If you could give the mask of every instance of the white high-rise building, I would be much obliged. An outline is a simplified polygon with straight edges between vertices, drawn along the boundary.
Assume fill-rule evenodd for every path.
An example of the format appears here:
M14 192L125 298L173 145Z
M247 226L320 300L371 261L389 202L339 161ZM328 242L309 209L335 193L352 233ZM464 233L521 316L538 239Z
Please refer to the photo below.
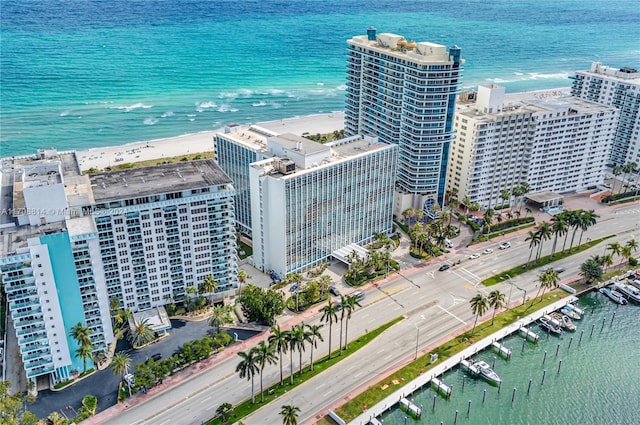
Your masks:
M212 160L186 162L89 175L81 175L75 153L58 153L53 149L39 152L38 156L3 159L2 187L3 209L0 219L0 275L7 298L9 322L15 333L27 379L49 374L55 384L68 379L84 368L83 360L75 356L79 345L68 333L78 322L90 329L94 352L105 350L114 339L110 316L110 297L119 297L123 306L133 311L144 310L183 298L187 286L197 287L211 274L219 283L218 292L236 288L237 274L233 205L234 191L229 178ZM87 367L92 367L92 359L87 359Z
M267 138L268 150L273 157L250 164L250 169L253 239L253 255L254 265L261 270L283 276L290 272L303 270L330 257L333 252L351 244L364 243L370 240L376 232L388 232L392 230L393 222L392 212L397 155L397 146L380 143L372 137L355 136L322 145L291 133Z
M504 87L492 85L479 87L476 94L463 93L458 102L455 121L456 139L452 145L449 167L448 189L456 189L459 201L467 197L485 209L508 203L510 198L504 199L501 193L525 182L529 184L531 192L549 191L561 193L582 189L601 183L607 155L615 129L617 111L613 108L569 96L567 92L558 91L525 93L506 95Z
M363 134L377 136L382 143L399 145L399 161L397 177L397 195L394 212L398 217L402 211L409 207L428 210L434 203L442 204L444 198L447 166L450 144L454 137L453 119L456 94L459 87L463 61L458 47L447 48L436 43L407 41L403 36L388 33L376 34L375 28L370 28L366 35L356 36L347 41L347 73L345 115L345 135Z
M589 71L576 71L571 90L571 95L616 108L619 112L619 117L611 149L609 163L622 166L629 163L640 165L640 73L636 69L625 67L619 69L602 65L598 62L594 62Z

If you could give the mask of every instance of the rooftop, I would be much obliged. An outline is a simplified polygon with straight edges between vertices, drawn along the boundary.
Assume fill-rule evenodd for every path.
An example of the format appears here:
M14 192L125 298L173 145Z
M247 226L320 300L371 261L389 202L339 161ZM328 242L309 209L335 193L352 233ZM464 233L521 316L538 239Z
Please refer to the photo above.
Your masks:
M90 174L91 184L95 201L100 202L171 192L175 192L183 190L229 184L231 180L212 159L189 161L123 170Z
M436 62L452 63L449 53L446 46L430 42L416 42L412 40L407 41L403 36L390 33L382 33L375 35L375 40L370 40L368 35L356 36L346 42L349 44L363 46L370 49L377 50L396 57L404 59L408 59L415 63L419 63L430 64Z

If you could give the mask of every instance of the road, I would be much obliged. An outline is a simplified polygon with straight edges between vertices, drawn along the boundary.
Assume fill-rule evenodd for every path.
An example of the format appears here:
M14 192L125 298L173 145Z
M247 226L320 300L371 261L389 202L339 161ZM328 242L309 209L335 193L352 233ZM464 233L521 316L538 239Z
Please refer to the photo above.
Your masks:
M415 353L417 340L419 351L455 331L472 325L473 317L467 301L479 291L485 295L494 288L512 296L512 302L517 303L526 290L527 297L535 296L539 269L533 267L531 271L512 279L515 290L508 281L487 289L479 284L480 280L527 261L529 254L528 244L522 236L504 237L498 242L488 242L480 246L459 250L448 259L455 263L460 258L461 263L444 272L437 271L439 264L403 272L388 283L368 291L362 307L354 312L349 323L349 338L352 339L401 315L407 318L388 330L374 341L335 367L290 391L281 403L271 403L243 421L247 424L280 423L279 411L282 404L292 403L301 409L299 422L314 421L316 416L324 414L327 406L339 399L343 399L357 388L374 379L382 372L411 358ZM116 417L103 422L107 424L177 424L195 424L211 418L220 404L227 402L234 405L250 397L251 393L250 383L234 372L239 359L235 356L221 361L215 366L196 375L192 378L130 408ZM640 241L637 214L620 215L608 214L582 238L596 239L614 233L616 237L584 252L559 261L553 265L567 268L562 278L577 274L579 265L590 256L603 254L606 244L615 241L623 243L632 238ZM279 380L279 365L265 367L263 380L265 388ZM314 359L328 353L328 327L324 326L322 330L325 341L314 352ZM473 252L478 252L488 246L494 248L494 252L473 260L465 259ZM513 246L505 250L498 250L497 245L507 239ZM337 348L338 326L333 325L333 349ZM553 240L544 243L543 255L550 253ZM259 377L255 377L255 395L259 398ZM320 324L317 316L307 320L308 324ZM308 362L310 355L307 351L303 356L303 362ZM294 356L294 370L297 366L297 352ZM290 364L285 356L285 371Z

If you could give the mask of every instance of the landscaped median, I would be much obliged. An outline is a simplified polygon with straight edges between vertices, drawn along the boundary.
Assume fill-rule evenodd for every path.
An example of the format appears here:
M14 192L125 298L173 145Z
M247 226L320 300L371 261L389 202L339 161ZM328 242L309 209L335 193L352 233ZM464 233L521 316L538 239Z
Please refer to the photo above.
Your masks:
M313 363L313 371L308 369L304 370L302 374L295 374L292 386L287 379L283 385L276 384L264 389L264 403L257 402L252 405L251 398L233 407L224 414L225 421L222 420L222 414L208 421L206 425L216 425L229 422L234 423L251 414L265 405L279 398L279 397L343 360L363 347L389 328L404 319L402 316L389 322L349 343L348 349L342 349L342 355L339 355L340 350L334 350L330 360L328 355Z
M477 341L489 336L512 324L521 318L534 312L542 309L566 296L566 291L556 290L547 294L543 297L531 300L524 304L495 316L494 324L489 320L477 326L473 335L468 331L460 335L438 347L371 386L365 391L340 407L334 412L347 422L351 421L363 413L365 406L372 407L401 388L402 384L409 382L420 375L441 364L448 359L457 355ZM323 425L332 425L333 421L325 417L316 423ZM439 356L437 362L431 363L431 357L434 353Z

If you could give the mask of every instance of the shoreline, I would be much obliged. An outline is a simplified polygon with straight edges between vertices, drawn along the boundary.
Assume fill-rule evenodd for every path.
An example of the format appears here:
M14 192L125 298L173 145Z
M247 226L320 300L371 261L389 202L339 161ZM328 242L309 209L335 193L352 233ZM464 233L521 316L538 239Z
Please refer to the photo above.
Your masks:
M175 157L181 155L213 152L213 138L215 134L224 131L224 127L216 130L210 130L165 138L133 142L114 146L89 148L90 149L76 151L81 171L86 171L92 168L100 170L115 165ZM280 133L292 133L298 135L305 133L330 133L344 128L344 112L338 111L330 113L317 114L239 125L243 126L256 125Z

